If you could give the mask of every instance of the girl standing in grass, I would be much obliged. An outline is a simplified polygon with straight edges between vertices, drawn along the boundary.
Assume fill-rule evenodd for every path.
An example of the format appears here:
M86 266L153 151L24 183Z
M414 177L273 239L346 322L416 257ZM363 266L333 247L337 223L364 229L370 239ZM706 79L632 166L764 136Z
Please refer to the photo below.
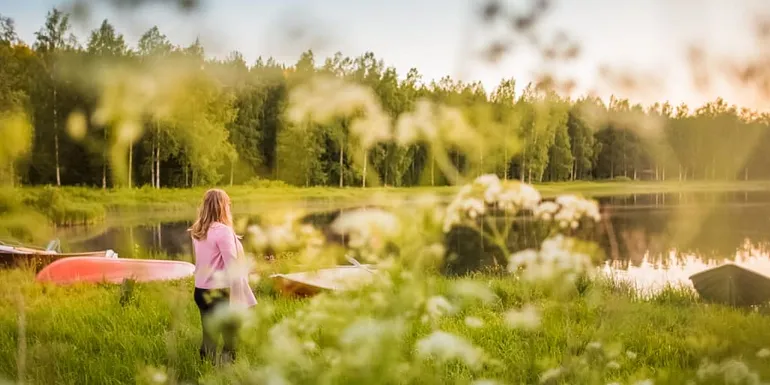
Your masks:
M224 341L222 355L222 362L232 362L235 358L235 345L237 337L237 327L216 327L212 323L212 313L218 309L233 305L252 307L258 303L248 284L248 270L241 272L236 263L243 257L243 246L233 230L230 198L223 190L211 189L206 192L196 220L190 230L194 248L195 264L195 279L194 300L201 314L202 332L202 341L200 353L202 359L214 359L218 343L220 335Z

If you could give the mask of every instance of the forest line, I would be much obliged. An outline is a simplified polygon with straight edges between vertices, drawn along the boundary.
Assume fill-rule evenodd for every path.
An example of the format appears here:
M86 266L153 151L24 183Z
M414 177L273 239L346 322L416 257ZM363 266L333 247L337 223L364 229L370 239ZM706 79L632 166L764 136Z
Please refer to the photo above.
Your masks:
M388 116L395 118L418 109L422 100L455 108L469 125L483 126L495 137L515 141L515 146L486 146L498 150L470 155L465 147L448 148L452 165L469 176L491 171L504 178L536 182L579 180L770 180L770 168L762 150L770 147L770 116L734 106L721 99L696 108L659 102L651 106L632 105L628 100L613 98L609 104L588 96L572 101L531 84L517 94L514 79L505 79L490 93L478 82L466 83L448 77L424 83L417 69L410 70L404 78L371 52L353 58L338 54L319 63L309 50L291 67L267 57L249 66L237 51L224 60L206 58L199 40L185 46L173 45L157 26L147 31L132 48L107 20L84 39L73 35L69 15L54 8L31 45L17 39L12 19L2 18L0 25L0 124L6 143L0 154L1 181L18 185L44 185L189 187L225 183L241 184L258 179L280 180L297 186L361 186L364 172L352 159L356 152L349 119L339 119L293 131L286 115L292 89L318 75L332 76L371 88ZM418 141L404 146L395 141L376 144L366 152L366 163L380 186L448 185L450 181L437 167L431 147ZM110 117L135 110L151 112L137 113L138 127L123 125ZM156 95L143 102L143 91ZM125 151L110 151L125 145ZM29 118L26 125L19 113ZM128 173L114 173L124 167Z

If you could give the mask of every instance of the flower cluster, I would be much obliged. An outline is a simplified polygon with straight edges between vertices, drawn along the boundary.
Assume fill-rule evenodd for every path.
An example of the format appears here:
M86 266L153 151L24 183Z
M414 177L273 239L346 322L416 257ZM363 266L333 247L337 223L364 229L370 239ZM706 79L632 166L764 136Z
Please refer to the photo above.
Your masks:
M478 177L470 184L463 187L447 208L444 223L444 232L448 231L455 225L471 222L491 211L500 211L507 214L515 215L522 211L527 210L531 211L536 209L541 199L540 193L533 186L517 181L501 181L496 174L487 174Z
M526 281L547 280L564 274L575 276L590 271L593 266L591 258L588 254L576 250L577 240L559 234L543 241L540 251L529 249L518 252L509 257L508 271L512 273L518 272L523 269L522 276Z
M395 140L402 145L409 145L421 140L431 143L439 141L462 147L472 143L480 143L481 139L477 136L460 109L443 105L437 105L426 99L421 99L416 102L414 111L403 113L397 121L395 129Z
M276 225L263 226L253 225L248 226L247 231L247 240L252 249L259 252L270 252L274 253L299 250L303 250L307 257L319 254L325 243L325 240L322 233L312 225L302 224L298 223L293 216L288 216L284 222Z
M598 204L595 200L584 199L575 195L563 195L556 198L555 201L545 201L539 204L533 211L535 218L547 222L556 222L561 229L571 228L573 230L578 228L580 221L586 218L598 222L601 220Z
M337 118L355 117L350 126L350 133L356 137L364 148L369 148L378 142L390 140L392 136L391 121L389 115L384 112L376 95L371 88L351 83L335 77L317 77L305 85L299 86L291 92L287 113L288 119L291 123L298 124L308 121L319 124L328 124Z
M518 329L531 330L538 328L541 323L541 315L539 310L532 305L526 305L519 310L511 309L505 313L504 320L509 327Z
M725 383L734 384L758 384L762 383L758 374L750 369L744 362L738 360L730 359L719 363L715 363L706 361L701 364L696 374L699 381L708 381L721 380Z
M418 341L416 345L417 355L423 358L433 358L443 362L458 360L471 368L478 368L483 364L484 356L484 351L462 338L453 334L438 330Z
M348 238L347 245L365 260L373 262L382 259L389 243L393 241L401 232L401 224L397 216L387 211L380 209L361 209L343 213L335 219L331 226L332 231Z

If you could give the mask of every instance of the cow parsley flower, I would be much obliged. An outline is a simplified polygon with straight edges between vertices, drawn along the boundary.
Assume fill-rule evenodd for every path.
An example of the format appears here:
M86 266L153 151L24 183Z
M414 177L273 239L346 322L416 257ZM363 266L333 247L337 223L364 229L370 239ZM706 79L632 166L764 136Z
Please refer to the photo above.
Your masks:
M537 329L541 323L541 316L539 311L532 305L527 305L517 310L513 309L506 312L504 316L504 320L508 327L529 330Z
M477 368L482 364L484 356L484 351L462 338L453 334L442 331L436 331L429 335L419 340L416 345L417 354L422 358L435 358L442 362L457 360L472 368Z

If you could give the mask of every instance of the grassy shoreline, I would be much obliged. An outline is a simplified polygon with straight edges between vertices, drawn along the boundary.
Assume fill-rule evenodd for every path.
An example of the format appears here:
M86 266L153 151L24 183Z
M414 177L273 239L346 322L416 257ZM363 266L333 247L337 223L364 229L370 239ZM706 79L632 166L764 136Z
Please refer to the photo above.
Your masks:
M416 378L405 377L403 383L467 383L479 379L494 379L506 384L536 383L546 369L586 358L592 367L590 376L575 372L572 383L630 383L651 378L655 384L680 384L695 377L705 358L716 364L731 359L740 360L763 379L770 378L770 359L756 353L770 347L770 325L763 314L704 304L684 292L671 289L644 301L625 288L599 282L573 299L560 301L536 291L532 292L508 278L478 276L473 280L492 288L498 299L490 303L471 305L438 320L438 328L462 337L483 349L501 364L474 372L456 364L419 368ZM241 362L231 369L220 371L197 361L199 319L191 297L192 282L188 281L137 285L130 293L118 286L47 287L33 283L28 273L0 271L0 279L7 283L0 288L0 379L18 379L20 371L27 383L85 384L90 383L144 383L141 376L149 368L165 368L167 374L185 383L227 383L238 377L250 384L240 371L251 371L266 363L260 355L268 339L267 330L301 309L308 309L309 301L275 297L264 280L256 289L260 303L255 312L274 311L245 330L242 337ZM509 328L502 322L504 310L530 303L543 309L540 327L530 331ZM429 326L415 322L409 325L403 344L410 346L430 332ZM454 280L441 279L438 291L445 293ZM467 317L483 321L484 326L471 325ZM350 301L360 301L365 295L351 294ZM294 383L315 383L315 378ZM324 341L313 341L323 347Z
M199 204L202 194L208 188L162 189L156 190L151 188L103 190L96 188L70 187L23 187L18 190L27 201L44 200L53 195L70 203L75 206L101 205L105 211L129 212L134 211L172 211L193 209ZM246 206L263 204L309 202L342 201L350 200L363 201L379 196L386 197L405 197L418 194L434 194L442 196L450 196L458 191L459 187L452 186L434 187L372 187L368 188L354 187L341 188L333 187L257 187L238 185L236 186L222 186L232 198L234 205ZM566 193L574 193L592 197L638 194L687 192L723 192L770 191L770 181L734 181L730 182L712 181L683 182L611 181L592 182L581 181L535 184L536 188L545 196L553 196Z
M0 188L0 238L30 242L46 242L52 235L48 225L62 226L73 225L98 225L112 221L116 218L163 219L179 220L193 216L206 188L172 189L156 189L149 188L104 190L96 188L74 187L47 187ZM303 208L311 211L320 208L326 209L333 205L358 205L372 202L379 203L408 198L423 194L432 194L449 199L460 187L412 187L406 188L384 187L365 188L355 187L344 188L326 187L289 187L276 183L266 183L262 186L222 186L232 198L236 214L248 214L265 210ZM770 191L770 181L702 182L673 182L612 181L590 182L571 182L549 183L535 185L545 198L568 193L579 194L594 198L638 194L663 193L682 193Z

